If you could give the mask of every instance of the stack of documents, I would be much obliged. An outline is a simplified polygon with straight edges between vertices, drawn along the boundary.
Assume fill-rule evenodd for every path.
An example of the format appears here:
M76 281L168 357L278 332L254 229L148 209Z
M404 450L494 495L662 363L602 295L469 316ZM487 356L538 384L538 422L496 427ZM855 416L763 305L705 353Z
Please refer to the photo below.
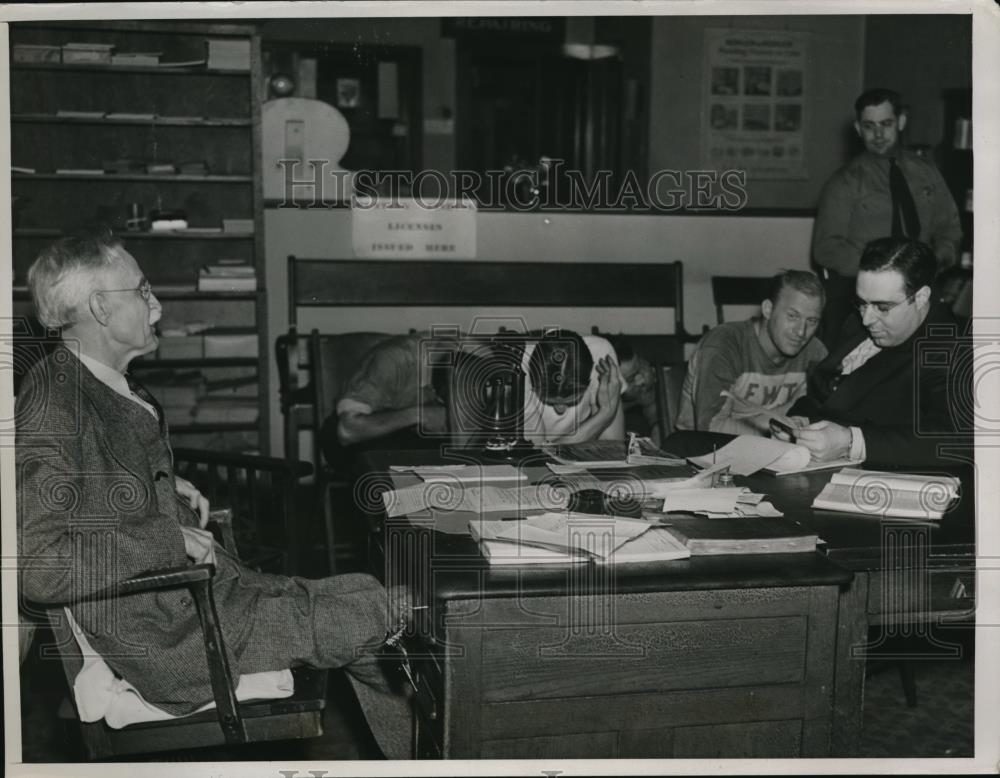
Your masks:
M835 475L814 500L812 507L882 517L882 516L932 521L940 520L954 499L958 496L959 480L953 476L943 475L933 475L929 476L846 468Z
M629 518L567 512L553 512L518 520L491 520L476 518L469 522L470 532L490 564L560 564L589 561L601 564L682 559L691 555L680 541L657 525Z
M549 511L566 509L569 497L566 490L553 488L549 484L523 485L510 487L492 486L472 486L443 479L387 491L381 494L388 518L420 513L428 510L440 512L466 511L479 514L493 512L515 515L520 515L527 511Z

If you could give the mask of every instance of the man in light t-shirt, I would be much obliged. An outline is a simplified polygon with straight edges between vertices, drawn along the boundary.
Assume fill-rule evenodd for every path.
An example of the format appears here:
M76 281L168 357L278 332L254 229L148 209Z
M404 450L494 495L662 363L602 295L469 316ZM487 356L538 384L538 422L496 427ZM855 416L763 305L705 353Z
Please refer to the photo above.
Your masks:
M624 414L620 396L625 389L614 350L608 341L598 336L582 336L567 330L551 329L536 343L527 343L521 364L526 373L524 412L524 436L528 441L544 443L572 443L596 440L624 440Z
M818 278L809 271L788 270L775 276L767 299L762 302L761 315L742 322L722 323L702 338L690 360L688 374L684 384L677 424L678 429L762 435L768 432L768 422L761 410L782 414L806 391L806 373L826 356L827 350L814 335L819 324L824 302L823 288Z

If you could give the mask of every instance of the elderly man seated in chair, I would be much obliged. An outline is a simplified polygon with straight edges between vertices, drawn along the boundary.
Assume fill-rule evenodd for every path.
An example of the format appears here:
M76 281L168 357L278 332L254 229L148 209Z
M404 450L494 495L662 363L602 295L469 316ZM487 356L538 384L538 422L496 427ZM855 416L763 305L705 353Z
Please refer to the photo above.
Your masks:
M41 323L62 330L62 343L28 372L16 402L19 566L22 595L36 602L68 608L90 645L151 704L177 716L191 712L213 699L197 613L185 589L126 595L104 602L87 598L138 574L200 561L216 564L213 591L234 676L305 665L346 669L381 749L388 758L409 758L411 730L408 700L392 692L374 655L386 632L407 610L404 591L394 589L391 597L372 576L356 574L313 580L268 575L246 569L204 530L209 506L193 485L174 475L166 425L154 399L127 373L130 361L157 348L153 326L161 316L161 306L133 256L107 231L66 236L42 252L29 271L28 282Z

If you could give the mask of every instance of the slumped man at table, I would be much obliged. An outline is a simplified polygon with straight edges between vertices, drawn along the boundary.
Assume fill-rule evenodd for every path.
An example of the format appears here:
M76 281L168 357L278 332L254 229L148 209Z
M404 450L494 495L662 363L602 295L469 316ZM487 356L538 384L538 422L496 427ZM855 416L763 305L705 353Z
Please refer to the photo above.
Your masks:
M921 351L933 347L940 355L955 354L957 331L950 313L933 299L931 287L938 263L931 247L919 241L889 237L868 243L861 258L856 284L856 311L844 326L844 336L809 376L807 394L790 408L789 414L799 425L795 442L809 449L814 460L821 462L847 457L863 461L869 467L917 467L950 464L939 452L943 443L970 442L971 436L961 437L955 420L960 409L950 405L958 395L968 398L968 393L954 391L961 374L940 361L920 360Z

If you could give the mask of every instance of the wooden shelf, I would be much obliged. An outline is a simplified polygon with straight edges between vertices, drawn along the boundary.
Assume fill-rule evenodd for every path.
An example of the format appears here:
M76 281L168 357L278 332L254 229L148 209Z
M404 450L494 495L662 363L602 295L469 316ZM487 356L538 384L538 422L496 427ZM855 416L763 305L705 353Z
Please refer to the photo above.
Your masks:
M197 61L206 57L208 38L240 39L249 51L249 68L234 70L197 65L172 67L126 64L10 62L11 157L25 172L9 171L18 204L18 228L13 230L14 272L19 284L11 290L18 309L28 308L30 296L24 283L29 265L41 246L67 234L71 228L97 220L110 222L149 276L155 296L182 321L204 320L219 325L245 327L256 347L252 351L218 352L257 355L187 358L184 351L161 349L168 358L157 359L155 353L132 363L136 372L199 370L216 378L255 374L252 384L256 418L219 413L209 419L245 419L237 422L178 417L184 423L170 428L176 434L228 432L255 433L254 445L266 452L270 447L269 341L264 276L264 244L260 167L262 75L259 34L253 24L86 21L23 22L12 26L10 44L61 46L70 41L112 44L118 52L162 52L160 60ZM238 255L256 269L258 289L232 291L198 291L198 269ZM135 202L153 210L158 194L173 207L184 209L193 230L125 232L126 205ZM148 173L146 163L203 160L206 167L185 167L189 173ZM223 219L241 219L250 232L222 232ZM95 91L102 96L91 101L79 95ZM219 60L220 64L244 65L242 60ZM133 169L124 160L143 161Z
M209 117L187 117L155 116L151 119L143 118L122 118L103 116L84 117L80 116L60 116L56 114L38 113L11 114L11 123L72 124L84 124L183 127L221 127L248 128L252 126L250 118Z
M204 66L172 67L150 66L132 66L89 64L36 63L12 63L11 71L55 71L93 73L167 75L229 76L249 78L250 70L209 69Z
M136 182L179 183L216 183L245 184L254 181L251 175L190 175L174 174L118 173L90 174L83 173L67 174L45 173L32 174L20 173L12 173L12 179L19 181L60 181L75 180L121 182L125 181Z
M214 232L209 233L178 231L167 231L165 232L121 232L120 237L125 240L253 240L256 233L236 233ZM21 228L13 231L13 238L58 237L62 235L62 231L54 228Z

